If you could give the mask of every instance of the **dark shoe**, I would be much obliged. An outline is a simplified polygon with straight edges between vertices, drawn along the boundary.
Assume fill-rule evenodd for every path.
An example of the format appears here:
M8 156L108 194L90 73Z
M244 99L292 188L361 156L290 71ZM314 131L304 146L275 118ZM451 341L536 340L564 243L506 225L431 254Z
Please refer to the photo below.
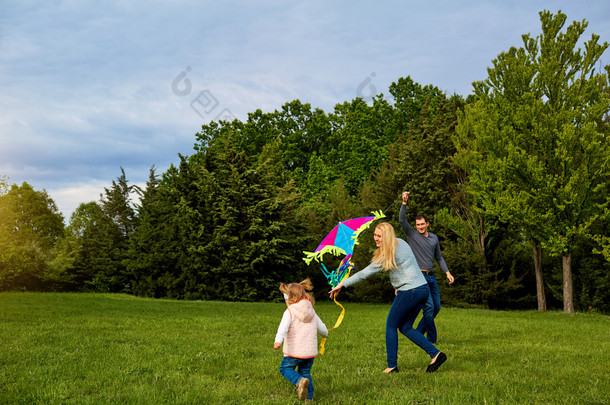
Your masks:
M299 400L304 401L306 398L308 393L309 379L305 378L301 378L297 384L296 389L297 387L297 392L299 399Z
M440 352L437 357L435 361L428 366L426 372L435 372L447 359L447 355L442 352Z
M384 371L384 373L388 374L393 373L398 373L399 371L400 370L396 367L392 368L386 368Z

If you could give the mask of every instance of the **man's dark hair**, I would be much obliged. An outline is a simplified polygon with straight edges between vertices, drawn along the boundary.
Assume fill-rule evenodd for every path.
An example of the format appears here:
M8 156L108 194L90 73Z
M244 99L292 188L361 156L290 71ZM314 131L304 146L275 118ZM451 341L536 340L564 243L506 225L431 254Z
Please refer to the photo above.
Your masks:
M415 220L419 220L423 219L426 223L429 222L426 217L425 215L420 214L415 217Z

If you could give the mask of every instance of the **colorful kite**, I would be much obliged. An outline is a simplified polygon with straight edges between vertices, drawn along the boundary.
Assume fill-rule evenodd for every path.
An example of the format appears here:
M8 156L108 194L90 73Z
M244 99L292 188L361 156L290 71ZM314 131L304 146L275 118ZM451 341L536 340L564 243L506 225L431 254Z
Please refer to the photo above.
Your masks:
M303 252L306 256L303 260L309 265L313 259L317 261L321 264L321 270L325 276L329 284L333 288L337 285L345 278L349 277L350 273L354 268L353 264L350 260L359 235L369 227L374 221L386 217L381 211L373 212L374 216L356 218L343 221L336 225L318 246L314 252ZM330 272L322 262L322 258L326 253L330 253L336 256L345 255L336 270ZM334 297L334 302L343 309L334 326L331 330L337 328L342 322L345 313L345 309ZM321 341L320 350L320 354L324 354L326 337Z

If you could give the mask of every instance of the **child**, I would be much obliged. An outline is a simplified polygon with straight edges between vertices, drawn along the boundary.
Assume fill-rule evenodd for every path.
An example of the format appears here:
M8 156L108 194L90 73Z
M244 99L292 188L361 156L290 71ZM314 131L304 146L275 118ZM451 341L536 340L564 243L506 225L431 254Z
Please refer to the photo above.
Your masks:
M311 291L314 287L308 278L300 283L281 284L279 289L284 294L284 298L288 307L284 313L275 338L274 349L278 350L284 341L283 349L284 357L280 367L280 372L282 376L295 385L300 400L312 400L314 388L310 371L318 351L317 344L317 333L325 337L329 334L327 328L315 312L313 307L314 297L305 291Z

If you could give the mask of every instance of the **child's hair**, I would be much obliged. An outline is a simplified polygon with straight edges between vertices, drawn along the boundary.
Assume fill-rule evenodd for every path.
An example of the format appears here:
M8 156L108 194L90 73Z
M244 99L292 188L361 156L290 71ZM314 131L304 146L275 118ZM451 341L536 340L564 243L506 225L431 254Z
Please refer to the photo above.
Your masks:
M393 226L387 222L382 222L376 226L375 230L380 229L382 236L381 244L375 251L371 261L381 266L383 271L388 271L397 268L395 256L396 248L398 244L398 240L396 239Z
M313 285L308 277L299 283L291 283L287 284L281 283L279 289L283 293L289 297L285 299L289 305L298 302L303 299L307 299L314 305L315 301L313 295L306 291L313 291Z

